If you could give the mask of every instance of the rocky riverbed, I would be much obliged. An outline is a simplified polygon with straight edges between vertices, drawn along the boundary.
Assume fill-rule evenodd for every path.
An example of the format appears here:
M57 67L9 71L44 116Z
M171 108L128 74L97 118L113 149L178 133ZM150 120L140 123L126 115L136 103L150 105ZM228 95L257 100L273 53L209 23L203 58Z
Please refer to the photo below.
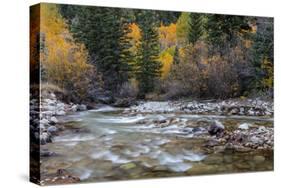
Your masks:
M158 113L181 113L190 114L225 115L233 115L256 116L267 116L271 117L274 113L273 106L273 101L266 101L256 98L258 99L233 99L218 101L214 100L196 101L183 101L185 100L177 101L173 101L161 102L157 101L147 102L139 102L138 104L126 109L124 113Z
M63 116L67 114L72 113L79 111L83 111L87 110L87 106L83 104L77 104L69 103L71 104L66 104L57 99L54 93L46 93L43 98L42 96L40 103L37 99L32 99L30 102L30 111L31 129L36 130L34 129L38 129L40 130L35 133L40 133L40 137L39 135L35 135L35 136L40 138L40 144L43 145L52 141L52 137L62 128L57 126L59 122L57 117ZM39 117L38 115L39 112Z
M40 131L41 145L40 149L41 161L41 184L58 184L62 183L130 179L208 174L241 172L273 170L274 131L273 124L273 102L258 100L201 101L140 102L136 105L126 108L119 108L108 106L102 106L96 109L85 111L84 105L70 104L64 104L54 97L41 100ZM50 141L44 138L44 134L50 134Z

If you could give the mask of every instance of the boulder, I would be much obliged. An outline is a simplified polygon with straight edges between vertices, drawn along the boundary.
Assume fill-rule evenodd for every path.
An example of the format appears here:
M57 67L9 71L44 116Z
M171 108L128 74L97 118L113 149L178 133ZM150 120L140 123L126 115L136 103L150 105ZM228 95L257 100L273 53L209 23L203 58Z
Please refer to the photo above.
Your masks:
M76 105L72 105L70 109L70 111L75 112L78 110L78 106Z
M213 136L214 135L218 136L222 134L223 133L225 128L223 124L221 122L217 121L213 122L209 127L208 130L209 134Z
M47 132L43 132L42 134L41 132L40 139L40 144L42 145L52 142L51 137L51 135Z
M41 119L40 121L40 125L48 125L50 122L46 119Z
M58 131L58 128L55 126L51 126L47 128L47 131L50 133L54 133Z
M51 93L50 96L51 99L56 100L56 95L53 93Z
M86 111L87 110L87 106L83 104L80 105L79 104L77 110L80 111Z
M56 117L52 116L50 119L51 124L55 124L59 122L58 121Z

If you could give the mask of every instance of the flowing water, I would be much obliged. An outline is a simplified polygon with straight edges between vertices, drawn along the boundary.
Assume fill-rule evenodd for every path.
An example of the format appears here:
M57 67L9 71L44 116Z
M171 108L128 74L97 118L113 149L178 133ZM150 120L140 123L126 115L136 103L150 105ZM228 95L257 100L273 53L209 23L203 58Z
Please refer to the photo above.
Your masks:
M259 151L239 152L228 150L220 152L208 151L203 146L207 139L196 135L207 135L206 127L203 122L214 120L222 122L226 126L236 126L242 123L260 124L271 127L273 123L271 119L259 119L248 117L235 117L192 115L160 114L148 114L126 115L122 114L123 109L108 107L104 107L97 110L82 112L77 113L63 117L65 130L55 137L52 143L42 146L43 149L46 149L57 154L56 156L42 158L41 172L43 176L54 173L59 169L65 169L81 179L83 181L97 181L163 177L206 174L273 170L273 151L263 152ZM183 124L172 125L161 128L147 120L159 120L173 117L181 120ZM187 122L196 125L192 127L184 126ZM139 124L140 120L145 123Z

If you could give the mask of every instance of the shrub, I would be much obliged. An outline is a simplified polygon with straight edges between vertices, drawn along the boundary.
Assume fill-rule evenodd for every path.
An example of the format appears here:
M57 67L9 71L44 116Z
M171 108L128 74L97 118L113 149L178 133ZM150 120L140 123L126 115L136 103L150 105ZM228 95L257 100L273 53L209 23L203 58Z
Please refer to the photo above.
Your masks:
M137 97L138 93L138 89L137 85L135 81L129 81L131 82L126 82L123 84L122 85L119 90L117 97L120 98L130 98L135 99Z

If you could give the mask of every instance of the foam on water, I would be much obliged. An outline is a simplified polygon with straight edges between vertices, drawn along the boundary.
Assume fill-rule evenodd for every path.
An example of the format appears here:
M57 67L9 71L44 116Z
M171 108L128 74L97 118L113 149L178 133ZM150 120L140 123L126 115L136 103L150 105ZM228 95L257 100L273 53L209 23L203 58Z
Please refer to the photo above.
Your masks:
M123 123L125 124L139 122L137 121L141 120L145 118L142 116L135 116L133 117L113 117L97 118L95 119L96 121L104 123Z
M91 175L93 171L88 169L83 169L83 171L79 176L80 179L83 180L88 179Z
M136 157L140 156L141 153L138 151L132 151L128 149L126 149L122 152L125 154L130 157Z
M72 144L75 145L78 143L75 144L75 142L86 141L94 140L95 138L94 136L90 135L85 135L87 136L83 135L64 135L66 136L61 136L55 137L53 141L56 142L66 142L68 143L66 144L71 146Z
M200 161L204 159L205 159L206 155L201 154L197 154L191 151L184 150L184 158L185 160L194 161Z
M183 162L183 157L180 155L172 155L166 152L161 152L158 156L157 158L160 164L163 165L169 164L172 163L178 163Z
M150 148L148 146L144 145L138 145L136 146L137 148L140 152L141 153L145 154L150 152Z
M109 160L113 162L114 163L125 163L130 162L130 161L117 155L110 151L103 151L99 152L96 152L91 155L92 158L94 159L98 159Z
M109 135L114 134L118 132L116 130L108 129L104 129L102 130L104 134L111 134Z
M191 168L192 166L191 164L181 163L173 163L168 165L167 165L169 169L175 172L184 172Z

